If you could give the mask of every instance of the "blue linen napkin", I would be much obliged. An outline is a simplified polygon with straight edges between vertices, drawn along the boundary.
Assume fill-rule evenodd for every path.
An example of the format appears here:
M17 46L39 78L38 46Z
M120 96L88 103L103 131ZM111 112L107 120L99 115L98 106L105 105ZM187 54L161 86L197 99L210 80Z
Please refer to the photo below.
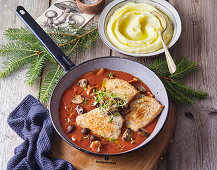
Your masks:
M8 118L8 124L24 141L22 144L15 148L14 155L9 161L7 167L8 170L16 170L20 169L24 170L36 170L40 169L45 170L74 170L73 166L68 162L64 160L51 157L51 151L52 141L54 133L54 129L52 125L51 119L50 119L48 110L43 107L39 101L29 94L19 105L17 108L15 108Z

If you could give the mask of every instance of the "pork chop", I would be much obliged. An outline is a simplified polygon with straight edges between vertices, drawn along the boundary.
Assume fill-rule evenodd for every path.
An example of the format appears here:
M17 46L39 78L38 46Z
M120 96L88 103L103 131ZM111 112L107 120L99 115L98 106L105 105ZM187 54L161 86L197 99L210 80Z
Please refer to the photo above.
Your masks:
M160 114L164 107L154 98L142 95L141 97L132 101L129 106L129 111L125 118L127 128L131 128L132 130L137 131L138 129L146 126L153 121L154 117L155 118Z
M126 81L121 79L116 78L114 79L105 79L103 80L104 88L109 91L109 92L114 94L118 97L127 101L127 103L130 103L139 92L139 91L136 90L131 84Z
M102 136L108 139L117 139L119 136L120 135L122 126L124 122L124 120L122 116L120 114L116 116L109 116L106 112L102 112L99 108L96 108L87 113L80 115L76 118L76 123L83 128L89 128L92 132L93 133L97 135Z

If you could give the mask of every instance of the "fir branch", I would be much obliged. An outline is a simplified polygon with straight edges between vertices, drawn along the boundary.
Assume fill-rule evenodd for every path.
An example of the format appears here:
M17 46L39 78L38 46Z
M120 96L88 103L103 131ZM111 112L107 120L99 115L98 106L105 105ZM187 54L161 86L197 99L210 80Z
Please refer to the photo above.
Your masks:
M174 86L170 83L172 82L166 81L168 82L164 82L164 84L167 90L169 95L171 98L175 103L186 104L192 104L193 102L193 101L189 96L185 95Z
M197 70L197 67L195 62L190 61L186 59L182 59L177 65L177 69L175 73L169 76L175 80L179 80L185 78L189 75L190 75Z
M36 49L32 49L32 46L31 46L27 44L25 44L25 45L21 43L9 42L8 44L4 45L3 44L0 48L0 55L5 57L6 56L16 55L18 56L28 54L36 53L37 51Z
M92 27L92 26L85 29L84 28L80 28L78 29L74 27L70 27L72 28L71 32L69 32L69 29L63 29L51 30L53 31L48 33L51 37L58 45L67 55L67 56L71 56L76 52L77 52L80 47L83 50L85 50L91 46L98 36L98 28L96 27ZM58 40L61 39L61 41Z
M170 74L169 69L168 71L167 61L162 59L157 59L152 62L154 63L149 64L148 67L158 75L165 77L169 76Z
M39 91L39 98L42 103L46 103L50 97L55 87L58 82L62 77L64 74L64 72L59 65L53 65L50 71L46 76L45 79L42 83Z
M196 90L192 88L182 84L181 82L173 81L171 81L171 84L174 86L181 92L185 95L190 96L192 98L196 98L203 99L207 97L209 95L201 90Z
M20 68L26 64L31 62L34 58L36 55L34 54L30 54L32 55L25 56L21 56L17 57L17 56L9 58L9 59L2 64L5 65L1 68L0 75L0 79L5 78L16 70Z
M45 64L46 58L46 56L44 55L39 57L34 57L36 58L32 61L34 62L31 62L29 69L29 71L27 73L25 83L30 86L31 86L35 83L39 76L40 76Z
M69 56L72 52L73 54L73 50L75 52L77 50L78 46L77 46L80 40L81 39L77 39L77 42L76 40L75 45L74 43L71 49L68 53L67 56Z
M193 62L184 58L184 59L177 61L176 60L177 69L175 73L174 74L170 74L168 69L166 60L161 60L163 59L155 60L151 65L150 63L148 67L154 71L159 77L162 81L166 88L169 95L173 101L177 103L192 104L194 101L194 99L203 99L205 98L209 95L201 90L196 90L182 84L181 79L185 78L190 75L197 70L197 66L196 66L195 62Z
M4 36L9 40L13 40L17 41L26 42L33 43L38 42L38 40L31 32L28 28L24 27L24 28L22 27L20 28L11 28L7 29L4 33Z

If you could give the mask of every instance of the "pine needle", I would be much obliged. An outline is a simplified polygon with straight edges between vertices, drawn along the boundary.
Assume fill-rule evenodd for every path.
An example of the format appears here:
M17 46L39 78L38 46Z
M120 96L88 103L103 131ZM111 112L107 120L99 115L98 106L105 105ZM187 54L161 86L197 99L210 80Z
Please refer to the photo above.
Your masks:
M36 81L39 77L40 76L45 64L46 58L46 56L44 55L40 57L35 57L33 61L32 61L30 65L29 70L27 73L25 83L30 86L32 86Z
M4 33L4 35L8 40L12 40L24 42L33 43L38 42L38 39L33 35L29 29L25 27L24 28L20 27L22 28L11 28L7 29Z
M3 67L1 68L0 75L0 79L5 78L11 74L16 70L17 70L26 64L32 62L30 61L34 61L33 60L36 55L34 54L26 56L21 56L17 57L17 56L9 58L8 60L3 63Z
M194 103L194 99L203 99L205 98L209 95L201 90L196 90L182 84L181 80L185 78L190 75L197 70L197 66L196 66L195 62L193 62L184 58L184 59L177 61L176 62L177 69L175 73L174 74L170 74L168 69L166 60L161 60L163 59L155 60L151 65L150 63L148 67L154 71L159 77L162 81L165 86L170 97L175 103L186 104L190 104Z
M190 75L197 70L197 67L195 62L190 61L186 59L182 59L181 62L180 60L178 64L177 62L177 69L175 73L169 76L175 80L179 80L185 78L189 75Z
M14 55L12 56L16 55L18 56L28 54L36 53L37 51L36 49L32 49L32 46L28 44L24 44L26 45L20 43L12 42L7 43L9 44L3 45L0 47L0 55L4 57Z
M192 98L204 99L205 98L209 95L201 90L197 90L193 89L192 88L182 84L181 82L173 81L169 82L177 89L185 95L186 95Z
M62 77L64 74L64 72L59 65L53 65L50 71L46 76L44 81L42 82L39 92L39 98L42 103L46 103L49 99L55 87L58 82Z

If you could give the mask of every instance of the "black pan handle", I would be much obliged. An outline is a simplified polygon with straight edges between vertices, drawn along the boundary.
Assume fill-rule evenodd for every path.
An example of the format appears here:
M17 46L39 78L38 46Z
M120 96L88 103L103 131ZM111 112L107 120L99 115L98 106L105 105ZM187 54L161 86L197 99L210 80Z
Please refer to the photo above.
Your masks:
M16 13L19 17L30 30L44 46L59 64L66 72L70 71L75 65L64 53L54 42L47 34L38 24L24 8L25 7L19 6L16 9Z

